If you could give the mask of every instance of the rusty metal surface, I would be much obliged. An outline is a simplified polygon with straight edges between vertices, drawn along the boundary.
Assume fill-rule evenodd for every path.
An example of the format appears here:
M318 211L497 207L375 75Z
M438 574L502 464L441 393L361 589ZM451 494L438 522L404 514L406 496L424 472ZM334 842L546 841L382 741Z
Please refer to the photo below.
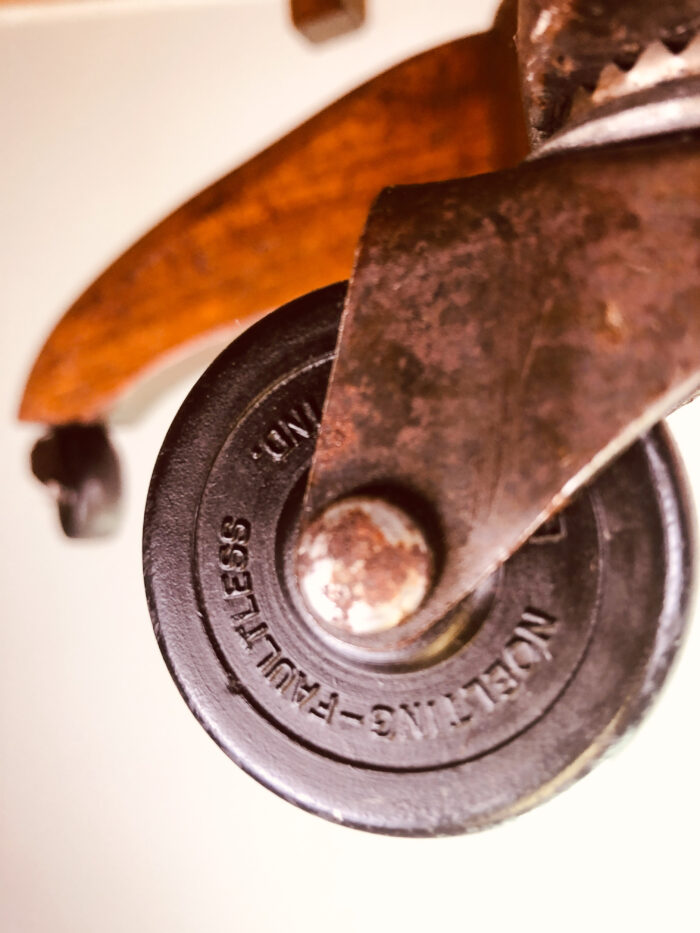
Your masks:
M521 63L523 89L533 144L537 145L562 127L578 97L594 91L605 68L613 63L625 70L632 67L646 48L660 40L673 51L680 51L700 30L700 0L674 0L670 2L655 0L521 0L519 5L518 46Z
M700 381L700 142L676 137L610 149L571 153L484 177L385 190L370 214L347 299L340 341L305 504L307 519L337 496L374 484L395 485L433 506L444 540L444 564L431 598L403 629L405 639L416 637L528 538L529 534L617 454L696 389Z
M334 503L306 528L301 537L296 557L296 572L301 593L308 607L321 622L354 634L371 634L398 626L414 613L421 604L430 587L433 565L432 551L422 530L412 517L397 505L377 496L356 496Z
M563 128L541 144L531 158L537 158L569 150L614 144L624 141L690 130L700 126L700 76L694 75L674 81L661 83L625 96L621 99L613 98L597 106L592 110L585 108L583 113L569 119ZM696 49L700 53L700 42Z
M681 131L700 126L700 34L683 45L669 44L657 39L643 49L631 68L622 67L615 59L604 66L592 91L579 87L564 108L567 117L562 127L549 138L542 140L533 154L534 158L568 149L612 144L623 141Z

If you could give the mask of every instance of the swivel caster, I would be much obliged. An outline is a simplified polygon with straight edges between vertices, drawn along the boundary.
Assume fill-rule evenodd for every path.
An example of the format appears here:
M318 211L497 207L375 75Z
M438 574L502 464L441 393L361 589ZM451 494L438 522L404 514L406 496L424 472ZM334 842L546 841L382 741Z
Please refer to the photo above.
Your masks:
M332 363L346 286L340 283L286 305L243 334L209 368L187 398L167 436L156 465L147 504L144 541L145 578L154 629L170 671L192 712L223 750L245 770L287 800L334 821L368 830L412 837L473 831L513 816L541 802L583 775L643 714L663 683L680 640L688 607L692 558L688 495L671 443L662 426L638 441L468 597L418 637L405 637L411 618L384 631L364 634L313 611L299 584L299 525L304 491ZM432 560L426 577L440 577L440 522L410 488L374 489L364 492L412 515Z

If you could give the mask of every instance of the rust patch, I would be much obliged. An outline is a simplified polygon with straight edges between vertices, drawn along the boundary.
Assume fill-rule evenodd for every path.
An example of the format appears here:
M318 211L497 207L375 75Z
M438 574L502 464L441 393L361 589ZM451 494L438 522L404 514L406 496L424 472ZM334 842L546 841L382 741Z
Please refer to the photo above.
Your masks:
M418 608L427 593L433 573L433 559L423 533L408 515L397 507L379 498L356 496L333 504L311 523L302 536L297 557L297 573L301 591L309 607L321 621L354 634L369 634L401 625Z

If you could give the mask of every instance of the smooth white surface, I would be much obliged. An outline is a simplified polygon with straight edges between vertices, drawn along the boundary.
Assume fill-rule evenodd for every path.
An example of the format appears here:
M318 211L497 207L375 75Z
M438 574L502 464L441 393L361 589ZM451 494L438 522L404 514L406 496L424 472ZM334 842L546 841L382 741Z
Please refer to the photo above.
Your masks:
M75 543L60 537L55 515L26 466L35 431L13 420L23 382L45 333L71 300L109 260L171 207L343 90L411 52L484 26L492 4L473 0L368 0L373 19L365 32L318 50L288 29L284 1L205 5L99 11L91 4L79 15L24 18L0 15L0 218L2 521L0 660L0 929L3 933L125 931L363 931L477 930L481 931L698 930L696 895L699 761L696 721L700 638L697 624L658 708L625 750L563 796L514 823L475 837L421 842L373 837L326 824L275 798L231 764L190 715L172 683L155 645L143 595L140 560L141 517L149 475L165 430L196 373L192 367L144 415L115 429L128 484L124 527L109 543ZM697 402L672 419L688 466L700 490Z

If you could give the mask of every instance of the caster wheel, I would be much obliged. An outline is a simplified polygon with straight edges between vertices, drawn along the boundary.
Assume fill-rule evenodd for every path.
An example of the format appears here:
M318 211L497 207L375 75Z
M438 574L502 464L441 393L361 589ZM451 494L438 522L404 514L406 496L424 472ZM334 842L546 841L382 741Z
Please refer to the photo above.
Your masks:
M284 798L329 819L366 830L416 836L459 833L484 827L533 807L582 775L642 714L660 688L679 643L688 605L692 561L688 498L672 445L661 427L636 444L556 517L544 525L493 577L454 610L438 644L411 653L366 651L323 628L306 608L294 574L298 519L334 351L346 285L339 284L302 298L267 317L232 344L209 368L187 398L168 434L156 464L146 510L144 542L145 581L154 628L168 666L192 712L224 751L245 770Z

